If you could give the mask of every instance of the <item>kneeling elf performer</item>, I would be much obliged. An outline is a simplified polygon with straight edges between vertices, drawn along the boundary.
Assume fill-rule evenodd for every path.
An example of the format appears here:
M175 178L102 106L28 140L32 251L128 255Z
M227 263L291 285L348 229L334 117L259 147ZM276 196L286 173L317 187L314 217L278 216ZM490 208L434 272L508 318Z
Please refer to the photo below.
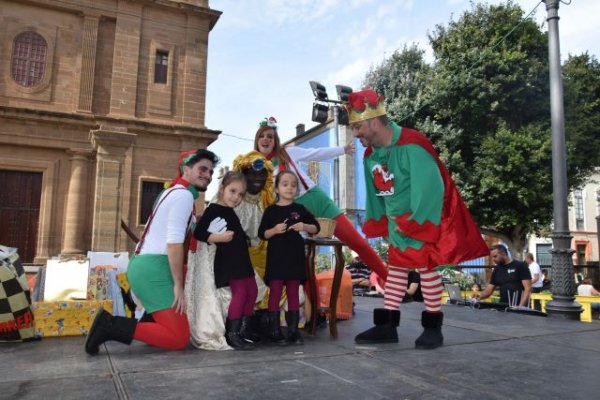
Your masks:
M170 350L184 349L189 343L190 331L185 309L185 303L183 283L184 244L186 235L191 233L190 226L195 222L194 201L201 191L205 191L212 179L213 170L220 160L215 154L205 149L199 149L183 153L180 158L178 174L169 187L160 194L154 206L134 255L129 263L127 274L132 290L141 302L145 310L151 317L152 322L139 322L135 319L115 316L103 310L98 312L87 336L85 347L86 352L93 355L98 353L100 345L109 340L130 344L135 339L154 346Z

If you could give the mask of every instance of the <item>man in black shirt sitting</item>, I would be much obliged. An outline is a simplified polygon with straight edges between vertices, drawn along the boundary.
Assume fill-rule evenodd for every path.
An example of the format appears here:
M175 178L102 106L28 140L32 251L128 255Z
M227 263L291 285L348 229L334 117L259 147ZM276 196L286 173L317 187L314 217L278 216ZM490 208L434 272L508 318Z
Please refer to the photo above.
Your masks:
M372 271L360 258L356 252L352 251L352 263L346 266L346 269L350 272L352 280L353 288L353 292L366 292L370 291L371 287L370 276Z
M490 297L494 290L498 285L500 293L500 302L505 303L513 307L515 306L526 307L531 291L531 276L528 266L524 262L513 260L508 254L506 248L502 245L496 245L491 248L491 259L496 265L494 269L489 283L481 294L476 294L472 297L483 299Z

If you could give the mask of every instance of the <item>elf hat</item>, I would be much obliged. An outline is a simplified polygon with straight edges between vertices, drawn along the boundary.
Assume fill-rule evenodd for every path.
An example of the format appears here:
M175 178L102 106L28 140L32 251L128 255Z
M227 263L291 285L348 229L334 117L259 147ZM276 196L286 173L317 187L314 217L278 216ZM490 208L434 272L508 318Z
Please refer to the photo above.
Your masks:
M184 166L190 162L197 154L198 150L191 150L181 153L178 161L178 165L177 174L175 178L169 182L169 181L165 182L164 187L167 188L174 186L182 177L183 171Z

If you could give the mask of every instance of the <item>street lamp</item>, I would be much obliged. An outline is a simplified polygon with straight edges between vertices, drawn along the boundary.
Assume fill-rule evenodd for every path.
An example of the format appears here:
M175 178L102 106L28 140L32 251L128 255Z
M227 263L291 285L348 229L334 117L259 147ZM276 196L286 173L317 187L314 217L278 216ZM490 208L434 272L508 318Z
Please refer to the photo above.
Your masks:
M327 105L316 103L313 104L312 117L312 121L321 123L325 123L327 121L329 108Z
M314 100L312 112L312 121L321 123L325 123L327 121L329 108L328 101L328 97L325 86L315 81L309 81L310 86L312 90L314 96Z
M339 146L339 124L346 125L349 123L347 109L342 105L348 102L349 93L352 93L352 88L342 85L336 85L336 89L339 100L329 99L327 93L325 86L318 82L314 81L309 81L310 86L314 96L314 100L312 112L312 121L320 123L325 123L328 118L330 108L332 108L334 117L334 138L335 146ZM339 161L336 157L334 163L334 177L337 177L334 181L334 202L339 205L340 204Z
M339 100L329 99L325 86L318 82L314 81L309 81L310 86L314 96L314 100L312 112L312 121L321 123L325 123L327 121L329 109L332 108L334 113L335 124L348 125L348 117L347 110L342 105L348 102L349 95L352 93L352 88L342 85L336 85L336 89Z
M551 237L553 242L552 257L552 294L553 300L547 304L546 311L550 316L568 319L578 319L582 310L581 305L575 302L575 291L574 272L572 260L571 237L568 222L566 155L564 119L563 89L561 72L558 21L559 0L543 0L546 5L547 14L550 81L551 120L552 134L552 160L554 227Z
M352 92L352 88L342 85L336 85L336 89L339 100L343 103L348 103L349 99L349 96ZM340 125L349 126L349 119L347 110L344 106L338 109L338 120Z

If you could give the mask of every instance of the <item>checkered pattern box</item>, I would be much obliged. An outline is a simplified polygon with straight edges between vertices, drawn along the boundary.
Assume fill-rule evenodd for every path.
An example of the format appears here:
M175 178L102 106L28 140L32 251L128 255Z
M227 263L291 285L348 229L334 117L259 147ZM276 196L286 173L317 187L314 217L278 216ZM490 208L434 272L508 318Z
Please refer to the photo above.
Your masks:
M34 302L32 306L35 319L36 334L46 337L57 336L73 336L86 335L98 310L103 307L107 312L112 312L112 300L72 300L68 301Z
M0 342L7 341L22 341L34 339L33 317L30 307L30 293L24 271L19 260L18 255L15 250L7 257L0 259ZM0 245L3 251L2 254L7 255L6 249L13 250Z

